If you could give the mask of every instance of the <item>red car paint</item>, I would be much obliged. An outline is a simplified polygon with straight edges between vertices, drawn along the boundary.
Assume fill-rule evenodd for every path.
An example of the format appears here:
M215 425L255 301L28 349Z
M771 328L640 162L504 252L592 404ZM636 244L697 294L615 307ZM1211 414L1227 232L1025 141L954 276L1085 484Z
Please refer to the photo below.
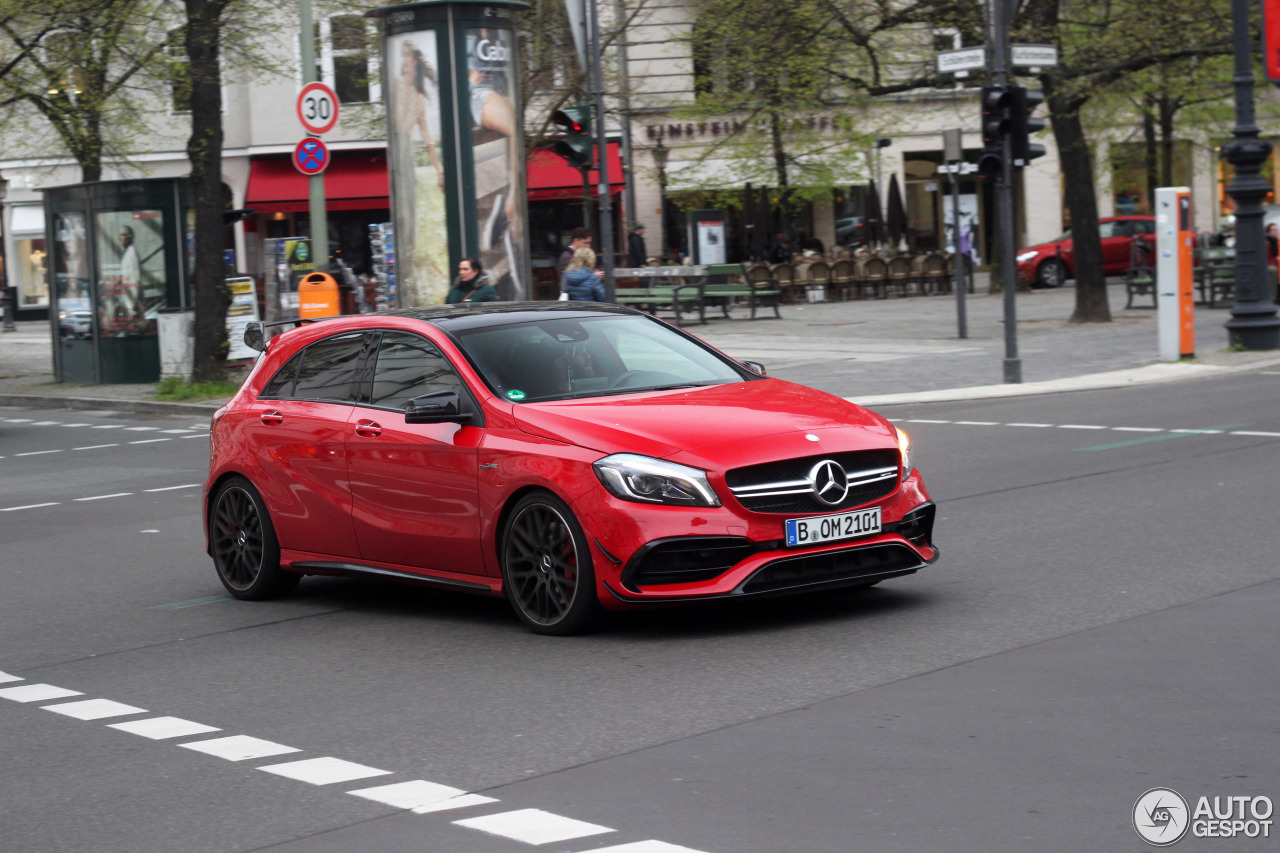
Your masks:
M785 519L820 514L761 512L746 509L727 488L726 471L760 463L852 451L892 451L902 465L896 430L886 419L833 395L777 379L748 375L746 381L711 386L520 404L494 394L446 330L430 320L398 315L357 315L313 323L273 338L239 392L213 418L210 470L205 485L205 514L220 482L236 474L246 477L262 495L276 530L284 570L305 571L294 564L337 561L391 574L463 582L473 591L502 594L499 544L505 510L531 488L549 491L571 506L590 543L599 601L606 607L735 595L757 570L775 560L893 545L908 547L922 568L939 555L928 534L913 541L898 531L807 547L783 547ZM315 341L346 331L399 329L430 339L451 363L483 411L484 427L449 423L407 425L403 414L359 405L258 398L266 384L290 357ZM621 500L605 489L592 467L593 462L620 452L664 459L704 470L722 505L718 507L655 505ZM628 561L646 545L676 536L741 536L757 550L715 578L688 583L639 586L623 582ZM930 532L933 505L918 471L912 471L887 495L867 505L879 506L886 529L927 507Z
M1104 268L1106 275L1121 275L1132 266L1134 240L1137 235L1150 247L1154 247L1155 217L1147 215L1132 215L1099 219L1100 239ZM1050 261L1059 261L1064 266L1067 280L1075 277L1074 241L1068 232L1059 239L1028 247L1019 251L1017 265L1019 281L1036 282L1043 268ZM1061 286L1061 281L1052 286Z

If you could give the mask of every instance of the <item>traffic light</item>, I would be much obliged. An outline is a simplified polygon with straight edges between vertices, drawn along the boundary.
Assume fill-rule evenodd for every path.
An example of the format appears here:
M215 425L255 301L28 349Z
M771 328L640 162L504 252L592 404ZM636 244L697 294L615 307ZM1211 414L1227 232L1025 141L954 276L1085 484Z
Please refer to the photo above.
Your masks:
M552 117L553 122L564 130L564 136L555 142L553 150L577 168L590 168L594 163L591 123L591 108L589 104L579 104L556 111Z
M1045 99L1042 92L1013 86L1009 92L1011 97L1009 114L1011 123L1010 131L1013 166L1020 167L1027 165L1030 161L1046 154L1045 146L1037 143L1031 143L1029 135L1045 129L1047 123L1042 119L1032 117L1032 113Z
M978 166L979 173L987 177L998 177L1002 174L1003 158L1003 139L1010 132L1011 124L1009 115L1010 99L1010 87L988 84L981 88L981 100L982 116L981 123L983 150L979 157Z

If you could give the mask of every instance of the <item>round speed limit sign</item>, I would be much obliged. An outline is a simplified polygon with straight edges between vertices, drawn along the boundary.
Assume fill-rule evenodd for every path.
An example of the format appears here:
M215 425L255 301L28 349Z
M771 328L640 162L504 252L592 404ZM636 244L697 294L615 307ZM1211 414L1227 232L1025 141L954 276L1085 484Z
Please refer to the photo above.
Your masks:
M312 82L303 87L297 99L297 115L304 129L311 134L320 135L332 130L339 118L339 101L332 88L322 82Z

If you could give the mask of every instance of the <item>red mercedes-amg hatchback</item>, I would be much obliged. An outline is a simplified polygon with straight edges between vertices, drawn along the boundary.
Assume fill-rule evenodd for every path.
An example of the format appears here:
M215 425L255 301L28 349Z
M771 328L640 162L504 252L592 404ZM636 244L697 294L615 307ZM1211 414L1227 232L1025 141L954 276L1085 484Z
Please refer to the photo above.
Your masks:
M265 351L238 394L213 418L211 463L205 491L208 548L224 586L237 598L260 599L287 593L304 574L379 576L507 597L524 623L539 633L564 634L582 629L604 608L864 586L921 569L938 558L931 537L935 508L911 460L909 439L885 419L832 395L762 375L764 369L734 361L673 326L630 309L586 303L520 303L430 308L336 318L307 324L266 341L261 324L251 325L245 340Z

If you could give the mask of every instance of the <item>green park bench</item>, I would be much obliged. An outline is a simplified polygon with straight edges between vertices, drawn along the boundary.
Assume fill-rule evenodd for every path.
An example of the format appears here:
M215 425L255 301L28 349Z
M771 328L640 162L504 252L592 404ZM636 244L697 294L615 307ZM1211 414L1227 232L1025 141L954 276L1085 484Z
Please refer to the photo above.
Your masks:
M676 325L682 325L682 311L697 313L702 324L706 323L704 304L701 288L706 276L706 267L700 266L618 268L614 270L615 280L626 279L639 279L653 282L647 287L615 287L614 302L621 305L628 305L655 315L660 309L674 312Z
M720 307L725 318L730 318L730 309L735 299L745 298L751 313L751 319L755 320L758 307L772 306L776 317L780 319L779 305L782 294L782 290L778 282L772 279L751 281L746 263L716 264L705 266L707 282L702 285L703 305L714 304ZM713 282L714 279L724 279L720 282Z

